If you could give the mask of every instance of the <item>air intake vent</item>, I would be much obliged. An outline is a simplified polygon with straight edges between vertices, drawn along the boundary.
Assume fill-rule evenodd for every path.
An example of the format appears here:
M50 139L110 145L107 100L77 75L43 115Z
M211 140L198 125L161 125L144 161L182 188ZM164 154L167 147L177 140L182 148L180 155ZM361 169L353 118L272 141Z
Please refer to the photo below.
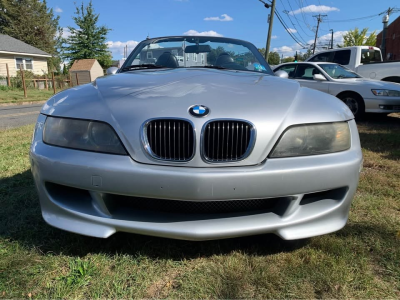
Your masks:
M203 138L202 142L203 148L203 157L210 162L229 162L240 161L248 156L254 144L255 138L255 131L253 125L245 121L233 120L219 120L215 121L212 121L206 124L203 130Z
M144 126L144 133L143 131L145 148L152 157L160 160L175 161L188 161L193 157L195 144L193 126L188 121L177 119L158 119L147 122Z

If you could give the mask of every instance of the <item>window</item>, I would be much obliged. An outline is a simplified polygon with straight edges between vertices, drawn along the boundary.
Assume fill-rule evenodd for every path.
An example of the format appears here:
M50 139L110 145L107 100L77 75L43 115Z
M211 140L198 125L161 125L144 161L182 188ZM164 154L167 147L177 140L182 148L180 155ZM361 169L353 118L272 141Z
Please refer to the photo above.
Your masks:
M24 69L24 65L23 60L22 58L16 58L16 66L17 70L20 70L21 68Z
M16 64L17 71L21 69L21 66L23 70L33 70L33 60L30 58L15 58Z
M309 61L316 62L332 62L331 59L332 52L326 52L319 54L309 60Z
M201 55L201 64L204 65L205 64L205 60L203 52Z
M279 71L284 71L288 73L289 77L289 78L293 78L294 76L296 65L290 64L292 65L285 65L280 68L279 67Z
M147 59L152 59L153 58L153 54L150 50L148 53L147 51Z
M28 70L33 70L33 68L32 59L25 59L25 69Z
M367 63L380 62L382 61L381 56L381 54L379 50L362 49L361 52L361 63Z
M301 65L298 65L296 70L295 77L297 79L310 80L314 80L313 76L314 74L318 74L322 73L315 67L310 65L303 64L299 64Z
M348 65L350 61L351 51L352 50L338 50L340 51L335 51L334 54L333 62L339 64L344 65Z
M193 53L193 61L196 62L197 62L197 54L195 53Z

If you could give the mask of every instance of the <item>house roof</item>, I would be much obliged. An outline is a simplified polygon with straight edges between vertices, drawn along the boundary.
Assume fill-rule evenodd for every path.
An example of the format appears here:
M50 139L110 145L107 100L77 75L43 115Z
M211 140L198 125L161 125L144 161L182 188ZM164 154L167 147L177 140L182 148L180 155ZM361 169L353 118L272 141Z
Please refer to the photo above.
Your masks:
M37 48L23 42L19 40L3 34L0 34L0 52L6 53L9 52L9 53L28 54L34 56L40 56L51 57L51 55Z
M91 70L93 66L97 60L95 59L83 59L79 60L75 60L71 68L70 67L70 71L84 71Z

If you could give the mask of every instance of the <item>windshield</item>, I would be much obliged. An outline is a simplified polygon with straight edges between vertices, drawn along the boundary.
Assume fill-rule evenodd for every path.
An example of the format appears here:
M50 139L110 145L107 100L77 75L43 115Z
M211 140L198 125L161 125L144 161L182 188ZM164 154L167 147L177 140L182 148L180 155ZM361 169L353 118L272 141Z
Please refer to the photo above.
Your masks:
M319 65L331 78L336 79L359 78L361 78L361 76L342 66L335 64L319 64Z
M122 67L122 71L143 69L142 68L150 69L163 67L168 68L211 68L235 70L250 71L273 75L272 71L259 52L252 44L242 41L232 39L212 37L196 37L186 36L180 37L153 39L143 41L135 48Z

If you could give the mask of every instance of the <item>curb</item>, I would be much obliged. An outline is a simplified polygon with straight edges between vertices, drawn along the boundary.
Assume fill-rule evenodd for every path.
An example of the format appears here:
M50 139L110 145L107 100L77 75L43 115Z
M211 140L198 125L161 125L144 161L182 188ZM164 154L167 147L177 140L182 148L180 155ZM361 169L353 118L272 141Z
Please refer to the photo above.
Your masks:
M14 103L0 103L0 107L9 106L15 106L26 105L39 104L43 104L47 102L47 100L42 100L44 101L29 101Z

